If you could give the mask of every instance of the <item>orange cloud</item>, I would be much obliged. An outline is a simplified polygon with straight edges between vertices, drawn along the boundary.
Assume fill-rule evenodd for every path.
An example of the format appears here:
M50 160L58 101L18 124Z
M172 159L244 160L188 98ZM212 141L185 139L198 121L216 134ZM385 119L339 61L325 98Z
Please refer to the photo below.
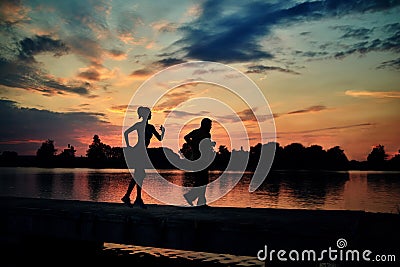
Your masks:
M361 91L347 90L346 92L345 90L345 95L356 97L363 97L382 98L400 98L400 92L398 91Z
M125 113L127 109L127 105L115 105L117 106L113 106L107 109L109 111L113 113L123 114Z
M287 113L289 115L294 114L298 114L312 112L316 112L321 111L327 109L326 106L320 105L315 105L317 106L312 106L304 109L292 111Z
M178 26L177 24L171 23L165 20L161 20L163 21L159 21L151 23L150 26L155 30L159 32L174 32L177 30Z
M202 8L199 4L194 4L196 5L191 6L187 11L185 15L185 16L190 18L193 19L198 17L203 13L203 9Z
M365 126L369 127L375 125L372 123L361 123L359 124L348 125L340 126L335 126L322 128L307 130L291 132L280 132L280 134L289 134L304 133L308 133L326 131L335 130L352 128L359 127L365 127Z
M78 77L83 79L85 80L98 81L112 78L116 76L116 71L114 70L110 70L101 65L97 65L95 64L85 68L83 68L79 69L79 72Z
M30 9L26 7L21 5L19 1L0 1L0 17L5 21L11 24L13 24L24 20L28 20L27 13L28 15L29 10Z
M118 37L123 43L132 45L136 45L140 46L146 44L144 43L148 43L148 41L146 38L142 37L143 38L138 38L134 37L134 35L130 33L120 33Z
M156 111L163 111L167 113L168 113L177 106L193 97L194 93L193 92L189 90L183 91L183 92L180 90L175 92L169 93L163 96L163 97L160 101L160 103L157 103L155 110Z
M154 70L153 70L149 68L145 68L137 70L136 70L132 72L129 76L135 78L142 79L146 79L152 75L154 74Z

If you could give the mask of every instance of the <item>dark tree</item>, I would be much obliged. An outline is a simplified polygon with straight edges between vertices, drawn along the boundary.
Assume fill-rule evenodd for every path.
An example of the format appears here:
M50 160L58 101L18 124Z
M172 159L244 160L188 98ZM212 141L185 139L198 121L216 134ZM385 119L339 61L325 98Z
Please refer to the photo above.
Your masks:
M255 157L259 157L261 152L262 145L261 143L257 143L255 146L251 146L250 149L250 155Z
M3 151L0 157L0 164L9 165L17 165L18 159L18 153L14 151Z
M103 143L103 148L106 159L111 159L113 157L113 153L112 148L110 145L104 144Z
M400 151L399 149L398 153L393 156L390 160L390 165L391 169L400 170Z
M122 147L112 147L110 153L110 158L114 160L124 160L124 155Z
M284 147L283 152L283 160L286 167L286 168L291 169L304 169L305 167L305 160L306 162L305 155L305 148L302 144L298 143L292 143Z
M155 169L176 169L176 167L168 160L166 155L168 154L169 157L173 157L175 161L179 159L179 155L173 152L171 149L167 148L159 147L155 147L157 148L148 148L147 151L150 160L152 164Z
M306 161L305 162L305 166L309 169L322 169L326 168L326 154L327 152L319 145L310 145L312 146L306 148L305 151L305 157Z
M271 144L275 144L275 150L274 159L272 167L274 169L282 169L284 165L284 163L282 159L283 157L283 148L279 143L275 142L271 142Z
M226 169L229 163L231 155L231 153L225 145L220 145L216 154L216 159L215 157L214 164L215 168L220 169Z
M251 146L250 148L249 155L249 159L247 168L250 170L255 170L258 164L260 157L261 153L262 145L261 143L257 143L255 146Z
M229 158L231 154L231 153L225 145L220 145L218 149L218 150L217 154L221 156L221 158L226 159L230 160L229 159Z
M109 146L102 143L98 135L94 135L92 144L90 146L89 144L89 149L87 151L87 157L91 160L97 160L101 161L105 160L110 152L109 151Z
M18 153L14 151L3 151L1 157L3 159L9 161L13 161L17 159L18 155Z
M343 150L338 145L327 150L326 155L326 161L328 165L328 169L343 170L347 170L349 165L349 161Z
M38 149L36 154L38 158L43 160L52 159L54 158L57 150L55 149L54 142L54 141L49 139L42 143L42 144L40 148Z
M380 145L375 146L370 153L367 158L368 166L374 169L380 169L384 167L385 162L388 157L384 149L384 146L379 144Z

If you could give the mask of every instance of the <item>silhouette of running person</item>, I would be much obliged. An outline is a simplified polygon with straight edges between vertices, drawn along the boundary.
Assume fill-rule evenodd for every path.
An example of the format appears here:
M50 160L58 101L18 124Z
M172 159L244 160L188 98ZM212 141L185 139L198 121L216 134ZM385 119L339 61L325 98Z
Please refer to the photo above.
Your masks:
M208 118L204 118L201 122L200 128L195 129L191 131L191 132L184 136L185 141L189 146L191 150L191 156L189 159L193 161L198 160L201 156L200 148L200 144L204 139L209 145L211 150L213 145L214 147L216 143L211 141L211 135L212 121ZM194 187L188 192L184 194L184 197L190 206L193 206L193 202L197 197L197 206L206 206L206 196L205 198L206 186L209 181L209 166L199 171L192 172L194 180Z
M143 180L146 176L145 171L147 164L147 148L150 143L151 138L154 136L160 141L162 141L164 137L165 129L162 125L160 126L161 134L158 133L154 126L148 122L151 118L151 110L147 107L139 107L137 111L139 118L142 118L142 121L137 122L126 130L124 133L124 137L127 148L127 157L130 161L132 158L135 162L133 163L134 169L134 177L131 179L125 194L121 199L124 203L131 207L134 206L138 206L142 208L147 208L142 199L141 190ZM136 129L137 133L137 142L135 146L131 147L129 143L129 134ZM137 191L136 198L132 206L130 198L131 193L135 186L136 184Z

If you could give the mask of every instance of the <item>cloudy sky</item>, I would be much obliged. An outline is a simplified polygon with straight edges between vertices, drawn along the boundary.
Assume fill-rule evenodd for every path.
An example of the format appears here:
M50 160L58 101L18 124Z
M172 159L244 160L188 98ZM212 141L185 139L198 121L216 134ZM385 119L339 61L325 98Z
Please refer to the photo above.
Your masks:
M44 140L52 139L59 150L72 143L77 149L77 155L85 155L94 134L98 134L102 141L112 146L122 146L121 133L125 114L133 94L152 75L172 65L193 61L211 61L226 64L246 74L262 91L275 118L277 141L283 146L293 142L299 142L306 146L318 144L326 149L339 145L350 159L365 160L373 145L382 144L390 155L400 150L400 17L400 0L244 1L128 1L124 0L96 1L52 1L48 0L20 1L1 0L0 5L0 151L12 150L22 154L34 154ZM153 111L152 123L158 126L163 123L167 114L181 103L195 97L216 97L225 95L216 85L192 85L171 90ZM213 133L218 145L229 144L223 124L228 122L232 114L220 113ZM244 120L251 132L251 111L232 99L233 109ZM212 116L204 108L195 112L178 113L190 124L190 116ZM175 141L167 134L164 146ZM249 134L250 146L258 141ZM152 146L160 146L160 142L154 141ZM177 129L166 129L169 134Z

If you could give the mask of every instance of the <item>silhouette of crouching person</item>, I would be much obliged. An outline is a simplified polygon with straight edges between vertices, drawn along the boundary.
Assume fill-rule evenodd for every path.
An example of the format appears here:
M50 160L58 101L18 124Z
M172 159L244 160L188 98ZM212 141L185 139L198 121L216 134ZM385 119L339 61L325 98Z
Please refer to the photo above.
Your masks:
M189 160L195 161L200 159L204 157L206 162L212 158L213 147L216 143L211 141L211 135L212 121L208 118L204 118L201 122L200 128L194 130L187 134L184 138L186 142L190 147L192 154ZM208 166L200 170L193 171L188 173L187 175L192 177L194 181L193 188L183 195L189 206L193 206L193 201L197 198L197 206L202 206L207 207L206 194L206 187L209 182L209 164ZM200 146L202 146L202 151L200 151Z

